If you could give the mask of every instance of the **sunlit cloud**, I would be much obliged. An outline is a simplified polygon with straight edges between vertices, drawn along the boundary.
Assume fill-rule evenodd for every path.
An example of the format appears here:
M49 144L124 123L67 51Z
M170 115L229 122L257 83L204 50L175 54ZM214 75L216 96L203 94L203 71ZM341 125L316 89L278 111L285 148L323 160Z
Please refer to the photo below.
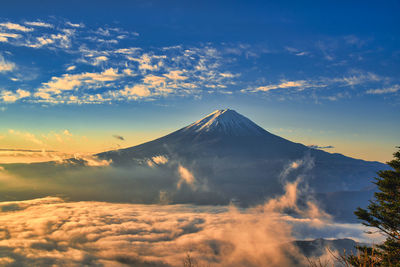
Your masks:
M254 89L253 92L261 91L266 92L272 90L280 89L295 88L301 88L306 86L310 86L311 85L307 85L306 81L302 80L298 81L286 81L282 82L279 84L274 84L265 86L261 86Z
M168 162L168 158L166 156L160 155L158 156L151 157L153 158L151 159L155 162L154 163L161 165L159 164L166 164Z
M74 65L70 65L72 66L67 67L66 71L72 71L76 69L76 66Z
M150 85L154 87L164 85L166 84L166 79L163 77L158 76L154 75L148 75L144 77L143 82Z
M135 32L112 26L92 28L80 22L74 23L68 21L52 18L47 20L37 20L17 22L3 22L0 27L0 41L9 45L29 49L39 49L48 53L68 54L69 61L60 64L64 68L52 71L52 79L40 81L29 90L33 93L28 97L24 97L24 102L45 104L95 104L131 101L152 101L175 96L200 98L206 94L233 95L243 93L264 93L281 100L292 99L296 96L301 96L301 99L309 98L317 102L321 100L338 101L344 98L350 98L357 94L356 90L350 91L346 88L361 89L368 94L380 95L397 91L393 80L370 71L349 69L346 74L333 77L315 76L311 77L291 78L289 74L280 73L281 80L253 77L249 70L238 70L238 64L242 64L252 58L257 58L262 54L290 53L297 56L318 55L311 47L304 48L290 45L276 50L256 47L246 43L214 44L187 46L181 44L165 47L133 47L131 42L140 36ZM15 65L15 63L3 60L0 65L0 72L12 71L14 77L10 77L17 86L32 72ZM317 47L329 61L335 62L334 46L322 40ZM84 75L103 75L111 69L118 73L119 77L102 80ZM350 36L340 40L347 45L358 45L358 37ZM8 103L15 103L20 99L10 95ZM260 66L256 64L252 73L256 73ZM381 88L366 91L365 86L372 88ZM86 72L73 73L83 68ZM120 44L120 40L127 41Z
M221 207L178 205L153 205L117 204L102 202L66 202L56 197L44 198L25 201L1 202L0 208L2 212L0 233L3 237L0 241L3 250L2 257L16 265L43 263L45 258L48 264L65 265L96 265L103 264L116 266L128 263L143 266L181 266L188 252L197 264L221 267L234 266L259 266L267 262L271 266L290 266L294 264L292 260L306 264L306 260L292 243L299 230L316 229L327 237L334 235L346 235L362 237L366 228L360 225L327 223L316 228L316 219L297 218L273 212L266 212L260 209L239 210L233 207Z
M180 189L184 183L188 185L193 189L197 188L196 187L195 182L196 184L196 180L193 174L186 168L181 165L178 166L178 170L180 177L180 179L177 184L177 188Z
M17 100L29 97L31 94L30 92L25 90L19 89L18 89L14 92L5 90L1 91L0 92L0 100L1 98L4 102L11 103L16 102Z
M8 42L9 40L9 38L15 39L21 37L21 35L13 33L10 33L0 32L0 42Z
M136 99L140 98L147 97L151 96L151 93L147 86L138 84L140 85L135 85L131 87L128 86L126 87L122 90L120 90L120 94L129 98Z
M0 27L7 28L8 30L12 30L24 32L30 32L34 30L32 28L28 28L22 25L16 23L6 22L4 23L0 23Z
M54 26L52 24L39 21L32 21L30 22L25 22L24 24L29 26L38 27L53 28Z
M0 163L23 163L54 161L61 162L66 159L76 157L73 155L84 155L84 157L90 156L94 151L100 149L97 147L104 147L104 145L96 144L96 140L89 140L87 137L76 134L67 129L52 130L44 132L33 132L21 129L9 129L6 133L2 134L2 143L5 148L0 148L1 155ZM83 141L86 145L82 146ZM100 148L101 151L106 148Z
M64 135L69 136L71 137L72 135L70 131L66 129L63 131L63 133Z
M111 158L110 160L100 159L95 156L88 154L75 153L74 155L74 159L79 161L83 161L83 162L86 166L95 167L109 166L112 162ZM62 163L66 162L67 163L70 161L67 159L62 162Z
M233 78L237 76L239 74L234 75L236 74L228 73L220 73L221 76L225 78Z
M312 96L317 101L322 100L337 101L344 98L350 98L354 95L349 90L337 89L340 88L349 88L353 89L360 87L371 86L371 84L390 83L391 81L388 77L384 77L371 72L365 72L353 70L349 74L342 77L335 77L331 78L323 77L314 78L309 80L300 80L290 81L284 80L279 83L273 83L265 86L249 87L240 91L243 93L248 93L267 92L274 91L277 95L290 97L291 95L295 95L299 96L304 93ZM371 89L365 92L368 94L378 94L393 93L398 91L397 85L396 85L382 89Z
M128 55L132 55L137 53L142 49L138 47L132 47L128 48L121 48L114 51L115 53L119 54ZM140 64L142 61L142 59L132 58L133 57L127 58L134 61L138 61ZM144 63L146 63L145 61Z
M0 149L0 164L19 163L26 163L43 162L52 161L61 162L65 159L73 157L73 154L72 154L50 150L41 149L43 150L27 149Z
M176 71L171 71L168 73L163 75L166 77L172 80L184 80L188 79L188 77L181 75L185 72L178 70L174 70Z
M82 23L78 23L66 22L66 25L72 27L76 28L80 28L84 27L84 24Z
M101 83L113 81L121 77L123 74L119 74L117 69L109 68L100 73L89 73L89 72L78 74L65 74L61 77L53 77L48 83L43 83L43 87L39 88L35 94L35 96L45 100L51 100L52 95L57 95L62 93L62 91L70 91L82 85L89 86L96 86L96 84Z
M145 49L137 47L121 47L116 50L110 42L110 49L99 49L98 44L103 37L110 41L135 37L139 35L114 27L103 27L96 30L87 29L81 24L66 23L70 28L55 26L59 24L39 20L25 23L25 24L39 29L27 35L24 31L17 35L13 33L3 33L2 38L11 45L39 49L49 49L49 51L62 50L72 55L76 55L74 62L67 63L65 71L70 72L76 70L81 63L98 67L108 66L99 72L94 71L77 74L66 74L54 75L48 82L42 82L42 86L33 90L32 94L28 101L32 103L71 104L100 103L118 101L127 101L145 99L152 99L174 95L184 96L191 95L195 96L201 93L201 88L209 88L208 93L213 92L226 88L228 84L233 84L232 80L239 76L232 72L219 70L223 59L217 49L209 46L185 48L178 46L155 49ZM112 71L121 70L118 77L107 74ZM138 77L133 83L128 77ZM44 32L38 31L44 27ZM102 74L104 79L99 78ZM94 77L98 73L98 78ZM46 27L50 25L54 27Z
M163 62L162 60L166 58L166 56L162 56L150 55L146 53L144 53L140 58L136 58L131 56L127 56L127 59L138 62L139 64L139 69L142 70L154 71L159 70L162 65L163 67ZM121 53L130 55L138 50L134 48L132 49L121 49L117 50L117 53Z
M163 165L167 163L168 163L169 159L166 156L160 155L156 156L155 156L150 159L149 158L146 162L149 167L155 167L157 165Z
M6 61L3 56L0 55L0 73L3 72L8 72L13 70L17 67L16 66L13 62Z
M104 62L108 60L109 59L105 56L99 56L94 59L94 63L92 64L96 65L101 64L99 63Z

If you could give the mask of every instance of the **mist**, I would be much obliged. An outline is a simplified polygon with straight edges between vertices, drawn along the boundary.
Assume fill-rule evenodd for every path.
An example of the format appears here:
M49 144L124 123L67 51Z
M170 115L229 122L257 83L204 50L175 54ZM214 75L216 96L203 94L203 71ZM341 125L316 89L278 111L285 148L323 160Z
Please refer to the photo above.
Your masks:
M129 265L152 266L181 266L187 254L201 266L263 266L306 266L306 259L293 241L320 238L351 238L360 242L370 241L365 235L365 227L359 224L339 222L322 208L309 185L309 172L314 166L314 159L308 155L288 163L277 173L278 181L274 186L280 187L279 194L244 204L239 195L235 195L236 190L223 190L223 183L210 182L204 172L196 172L196 165L159 155L129 167L114 166L112 163L94 158L89 159L77 158L67 161L36 164L4 164L0 176L2 202L0 202L1 220L0 262L7 266L27 266L33 262L38 265L62 265L122 266ZM243 192L246 184L235 185Z
M295 217L271 211L271 203L249 209L239 209L234 206L161 205L124 204L88 201L82 202L69 202L57 197L46 198L24 201L4 202L0 203L0 237L0 262L6 266L56 265L61 266L78 266L82 265L99 266L183 266L183 261L188 255L200 265L221 266L306 266L306 260L292 241L301 238L310 238L313 232L320 237L323 232L325 237L336 237L340 234L362 237L364 228L359 225L342 225L329 222L324 223L326 218L313 218Z

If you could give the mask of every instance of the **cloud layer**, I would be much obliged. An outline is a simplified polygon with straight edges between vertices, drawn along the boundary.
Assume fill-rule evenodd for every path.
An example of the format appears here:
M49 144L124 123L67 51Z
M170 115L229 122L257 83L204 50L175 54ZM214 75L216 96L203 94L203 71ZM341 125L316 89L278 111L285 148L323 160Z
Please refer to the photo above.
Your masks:
M116 204L101 202L65 202L59 198L47 198L15 202L0 202L1 215L0 220L0 261L3 265L18 266L40 265L77 266L82 265L103 266L182 266L187 253L199 264L209 264L213 266L260 266L268 263L268 266L293 266L294 262L300 263L304 261L295 247L290 244L297 230L313 229L315 219L299 219L260 209L238 210L233 207L222 207L179 205L150 205ZM328 224L317 227L322 233L326 227L332 234L338 231L359 235L363 228L358 226Z
M28 167L24 172L29 176L22 178L11 174L9 166L0 170L0 181L5 192L24 192L25 187L37 194L45 192L62 192L71 199L101 199L102 202L86 201L68 202L58 197L49 197L23 201L0 202L0 262L4 265L28 266L32 264L44 266L78 266L83 265L104 266L181 266L188 253L201 266L207 265L219 267L254 266L293 266L306 263L304 258L291 242L300 239L327 238L353 238L359 241L370 241L364 234L365 227L358 224L334 222L332 217L321 209L313 198L307 185L307 172L315 166L310 155L288 163L278 175L285 191L282 195L271 198L262 204L244 209L230 206L167 205L173 199L187 203L195 203L205 196L209 202L214 198L205 180L195 176L191 169L163 155L156 155L143 162L143 166L132 169L102 167L110 162L78 156L71 160L74 164L57 164L49 166L54 176L44 177L45 165L41 165L41 171L36 178ZM150 205L109 203L118 199L125 202L146 203L160 203ZM168 166L174 168L168 172Z

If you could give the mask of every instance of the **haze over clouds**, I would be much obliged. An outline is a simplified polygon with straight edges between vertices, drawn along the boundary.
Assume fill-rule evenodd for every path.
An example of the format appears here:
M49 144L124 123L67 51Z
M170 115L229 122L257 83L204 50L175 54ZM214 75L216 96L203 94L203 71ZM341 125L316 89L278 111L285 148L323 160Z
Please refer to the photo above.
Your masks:
M73 199L102 199L103 202L84 201L78 202L68 202L56 196L23 201L0 202L0 233L2 237L0 244L0 263L27 266L33 263L41 265L76 265L87 264L95 266L109 265L116 266L132 265L149 266L181 266L188 252L199 264L209 264L213 266L261 266L268 262L268 266L291 266L306 262L291 241L300 239L325 238L353 238L359 241L371 240L364 235L365 227L357 224L335 222L332 217L322 210L310 193L307 174L314 166L314 161L309 155L288 163L280 173L280 180L284 188L284 194L268 200L263 204L245 209L229 206L161 205L179 199L194 202L204 194L209 201L217 196L210 194L215 188L209 186L201 179L197 179L190 169L173 159L158 154L134 169L112 168L107 161L75 156L76 166L67 160L54 165L59 169L49 166L57 175L44 177L45 165L40 169L40 173L32 175L31 169L27 169L29 176L25 177L8 166L0 172L0 181L4 190L10 193L16 190L24 192L24 188L35 188L36 192L43 195L49 192L57 192ZM109 203L113 201L159 203L150 205Z
M103 202L65 202L59 198L51 197L32 200L0 203L1 214L0 219L0 262L6 266L29 266L33 264L44 265L60 265L75 266L85 264L96 266L124 266L129 265L152 266L181 266L187 252L200 264L208 263L212 266L262 266L268 262L268 266L291 266L295 263L305 263L305 260L290 242L297 238L305 237L310 238L312 232L325 237L349 236L362 238L364 229L361 225L325 223L323 218L314 218L292 217L271 211L271 204L267 204L268 210L262 206L247 210L239 210L232 206L150 205L126 204L115 204Z

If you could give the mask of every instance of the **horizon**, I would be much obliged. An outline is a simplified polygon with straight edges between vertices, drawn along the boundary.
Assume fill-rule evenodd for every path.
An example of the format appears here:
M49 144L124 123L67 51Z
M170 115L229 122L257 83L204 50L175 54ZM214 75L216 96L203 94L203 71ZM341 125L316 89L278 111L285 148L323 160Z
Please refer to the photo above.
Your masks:
M1 152L3 152L0 163L29 163L50 161L61 158L65 159L80 154L86 155L95 154L112 150L121 149L132 147L155 140L192 124L218 111L231 110L249 119L254 123L252 119L238 112L233 107L221 108L205 114L200 118L195 118L190 122L183 122L174 129L168 126L167 130L160 130L159 132L149 131L143 128L142 131L146 137L142 136L131 139L136 139L134 142L130 141L125 137L130 136L127 132L123 135L113 134L108 131L109 137L107 138L113 141L106 145L102 144L102 148L95 150L89 150L75 149L66 151L62 149L56 150L57 144L48 148L43 148L43 142L37 139L34 134L27 132L20 132L20 130L8 129L8 135L19 135L16 141L21 144L21 139L27 143L32 145L27 148L26 146L22 147L15 146L9 147L1 147ZM390 160L390 156L386 156L389 159L379 160L373 157L361 157L364 155L351 151L347 152L336 151L335 147L331 145L320 146L314 142L310 141L306 144L305 140L311 140L306 136L299 140L289 134L282 128L270 130L256 123L260 127L269 132L293 142L302 144L313 149L319 149L329 153L341 154L345 156L368 161L376 161L384 163ZM77 138L67 129L61 129L57 132L53 131L48 134L53 134L59 143L63 144L67 141L71 141L72 137ZM74 145L79 147L88 140L87 136L80 136L78 141L74 140ZM8 141L3 134L0 140L4 139ZM14 152L29 152L19 154ZM294 131L290 130L287 132L291 133ZM68 139L63 141L63 138ZM151 129L151 126L147 129Z
M116 148L111 148L107 150L103 150L94 152L66 152L49 149L42 149L10 148L0 148L0 153L4 151L4 154L11 152L11 156L2 155L2 164L17 163L26 163L45 162L76 157L76 155L87 155L96 154L109 151L130 148L161 138L174 132L187 127L217 112L223 112L219 116L223 114L224 111L232 111L248 119L247 117L231 108L224 108L222 109L217 109L212 112L207 114L203 117L169 132L153 138L137 143L133 145L119 146ZM302 145L309 147L311 149L318 149L330 153L341 154L350 158L351 156L338 152L329 151L333 148L333 146L320 146L313 144L306 144L302 143ZM66 129L59 133L70 137L74 136ZM119 135L112 135L112 137L124 142L126 141L124 137ZM278 134L261 127L268 132L278 136L283 137ZM368 161L376 161L386 163L382 161L362 159ZM285 138L290 141L296 143L296 141ZM22 154L18 156L17 151ZM37 156L38 154L43 156ZM250 121L254 122L250 119Z

